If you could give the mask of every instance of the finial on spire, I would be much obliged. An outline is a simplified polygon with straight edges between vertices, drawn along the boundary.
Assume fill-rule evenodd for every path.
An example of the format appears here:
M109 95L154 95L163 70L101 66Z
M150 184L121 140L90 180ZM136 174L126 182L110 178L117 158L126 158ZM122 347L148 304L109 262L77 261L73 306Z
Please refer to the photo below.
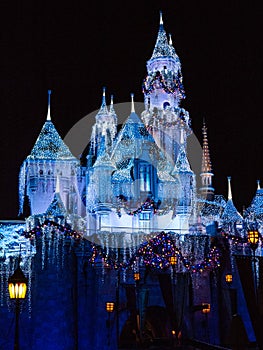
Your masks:
M260 180L257 180L257 190L260 190L261 189L260 184Z
M47 120L51 120L50 106L51 98L51 90L48 90L48 109L47 116Z
M113 99L114 97L112 93L111 96L111 104L110 102L111 106L113 106Z
M170 32L169 34L169 45L173 46L171 45L173 45L172 41L172 37Z
M57 175L56 180L56 188L55 192L58 193L60 193L60 179L59 175Z
M134 99L134 95L132 92L131 94L131 113L135 113Z
M160 11L160 25L164 25L163 24L162 11Z
M107 115L108 113L108 111L106 103L106 95L105 93L106 89L107 88L103 87L102 100L101 106L97 115L96 118L101 116L102 115Z
M231 185L231 177L229 176L227 177L228 181L228 200L232 200L232 196Z
M106 92L106 87L103 87L102 103L102 104L106 104L106 95L105 90Z

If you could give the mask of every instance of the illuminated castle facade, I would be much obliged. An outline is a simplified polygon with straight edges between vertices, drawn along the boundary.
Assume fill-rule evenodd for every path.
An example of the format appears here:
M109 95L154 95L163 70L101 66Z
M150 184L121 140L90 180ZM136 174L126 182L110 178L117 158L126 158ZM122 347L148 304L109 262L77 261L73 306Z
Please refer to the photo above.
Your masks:
M143 346L147 348L162 338L163 344L177 345L185 339L195 339L216 344L231 344L228 331L232 326L232 315L237 313L241 316L248 342L261 341L254 316L250 312L241 272L242 261L250 259L251 251L246 242L246 229L256 229L261 232L263 212L262 190L259 185L251 206L241 215L233 205L230 178L228 178L228 200L216 194L212 182L213 175L208 145L207 128L203 124L203 141L199 175L193 172L187 154L187 141L192 132L189 113L179 105L185 97L180 60L174 49L171 37L167 38L161 15L158 34L152 56L147 63L147 75L143 82L144 110L140 116L136 115L134 99L131 94L131 113L118 131L118 119L113 102L107 107L105 88L103 92L102 103L95 119L84 165L73 155L56 130L50 115L50 91L47 119L31 152L22 164L19 179L20 216L26 217L25 223L0 225L3 233L1 263L3 286L14 269L19 246L21 264L30 282L28 307L31 315L23 342L28 349L112 349ZM106 301L115 301L114 317L105 312ZM230 288L223 279L225 274L231 274L235 280ZM10 311L11 306L1 293L1 305ZM196 176L201 176L201 187L197 189ZM261 257L261 240L255 252ZM158 325L158 317L163 323Z
M187 138L192 132L189 115L187 111L180 107L181 100L185 98L180 61L172 44L171 36L168 42L161 18L157 39L152 56L147 63L147 75L143 83L143 88L145 109L140 117L136 114L132 95L131 113L122 126L121 130L117 133L118 118L112 101L108 109L104 89L102 103L93 126L86 167L80 166L79 162L71 153L58 134L51 120L49 106L47 119L32 151L21 167L19 190L20 196L20 214L23 214L25 200L27 196L32 215L44 214L52 201L58 181L60 196L67 212L74 215L86 216L88 231L99 232L114 227L117 231L129 226L136 230L144 229L149 231L171 229L181 233L189 231L190 225L196 223L198 212L198 198L214 200L214 190L212 186L212 175L206 129L204 124L204 143L201 176L202 180L201 197L196 189L196 180L187 157ZM222 203L218 203L218 208L222 208Z

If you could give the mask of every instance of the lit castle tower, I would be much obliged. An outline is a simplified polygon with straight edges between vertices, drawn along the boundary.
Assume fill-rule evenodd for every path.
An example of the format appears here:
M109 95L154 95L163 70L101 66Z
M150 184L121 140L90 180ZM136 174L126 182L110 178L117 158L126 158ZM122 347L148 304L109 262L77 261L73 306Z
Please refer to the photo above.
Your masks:
M202 186L199 190L202 197L208 200L213 201L214 197L214 189L212 186L212 178L214 175L212 171L212 167L210 157L209 147L208 145L207 128L205 123L204 121L202 130L203 132L203 144L202 163L201 172L200 177L201 175Z
M145 106L145 110L141 116L148 130L152 135L158 145L163 151L165 155L174 166L174 170L171 174L176 177L179 182L180 191L178 195L177 214L189 216L193 211L195 204L195 176L190 167L187 157L186 147L187 145L187 138L192 132L190 125L189 115L187 111L180 107L181 100L185 98L184 88L182 81L181 66L179 58L172 44L171 35L168 42L166 33L163 26L162 13L160 13L160 24L157 39L151 59L147 63L147 70L148 74L144 82L143 87Z
M32 215L45 213L53 199L56 187L57 176L60 176L60 194L64 204L69 213L78 214L81 210L81 201L78 192L77 176L78 168L78 160L72 154L59 135L51 120L50 109L50 99L51 91L48 92L48 110L46 122L44 124L36 142L30 154L23 163L21 167L19 179L19 188L20 214L24 215L24 204L27 198L30 209L30 214Z
M91 146L88 159L91 157L97 157L98 155L100 144L103 142L107 152L109 153L111 151L113 142L115 138L117 129L117 116L114 109L113 104L113 96L111 96L111 104L109 110L108 109L106 102L105 92L105 88L103 88L102 104L96 116L96 123L93 125L91 139Z
M156 43L154 49L151 59L147 63L147 69L148 75L144 81L143 88L145 107L146 110L142 113L142 119L160 147L165 151L167 156L171 158L175 163L177 156L180 143L184 143L188 135L192 132L189 123L189 115L187 111L179 107L181 99L185 98L184 88L182 81L181 66L179 58L172 44L171 35L168 43L166 33L163 26L162 14L160 12L160 25Z

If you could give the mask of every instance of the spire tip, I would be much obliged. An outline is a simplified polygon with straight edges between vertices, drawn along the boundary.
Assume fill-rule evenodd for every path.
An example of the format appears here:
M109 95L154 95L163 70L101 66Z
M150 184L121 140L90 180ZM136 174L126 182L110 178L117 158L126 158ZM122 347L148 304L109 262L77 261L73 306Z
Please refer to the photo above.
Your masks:
M51 92L52 92L49 88L48 93L48 109L47 116L47 120L51 120L50 106L51 100Z
M170 32L169 35L169 45L172 46L173 45L172 40L172 36Z
M134 98L134 93L132 93L130 94L131 98L131 113L135 113Z
M227 177L228 181L228 200L232 200L232 196L231 183L231 176L229 176Z
M163 24L162 11L160 11L160 25L164 25Z

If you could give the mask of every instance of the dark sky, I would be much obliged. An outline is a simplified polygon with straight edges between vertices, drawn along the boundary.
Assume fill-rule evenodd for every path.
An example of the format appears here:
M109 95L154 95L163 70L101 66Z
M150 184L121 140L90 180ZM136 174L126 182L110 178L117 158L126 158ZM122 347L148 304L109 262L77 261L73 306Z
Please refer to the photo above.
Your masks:
M46 117L47 90L52 88L52 119L62 138L75 123L100 106L102 85L115 94L116 103L129 101L130 92L135 92L136 100L142 102L141 83L146 74L146 62L151 56L158 30L159 10L163 11L164 25L167 33L172 33L174 46L181 60L186 96L182 106L190 112L194 132L200 139L203 116L207 122L211 156L215 175L214 182L216 193L226 195L226 176L231 175L234 201L239 210L250 203L256 189L256 179L263 179L262 152L263 147L262 128L262 42L261 31L262 13L259 8L260 2L193 0L139 1L65 1L63 6L55 1L12 1L2 0L0 7L0 82L1 90L0 99L1 127L0 147L1 153L0 190L0 218L15 218L18 211L18 179L19 167L32 148Z

